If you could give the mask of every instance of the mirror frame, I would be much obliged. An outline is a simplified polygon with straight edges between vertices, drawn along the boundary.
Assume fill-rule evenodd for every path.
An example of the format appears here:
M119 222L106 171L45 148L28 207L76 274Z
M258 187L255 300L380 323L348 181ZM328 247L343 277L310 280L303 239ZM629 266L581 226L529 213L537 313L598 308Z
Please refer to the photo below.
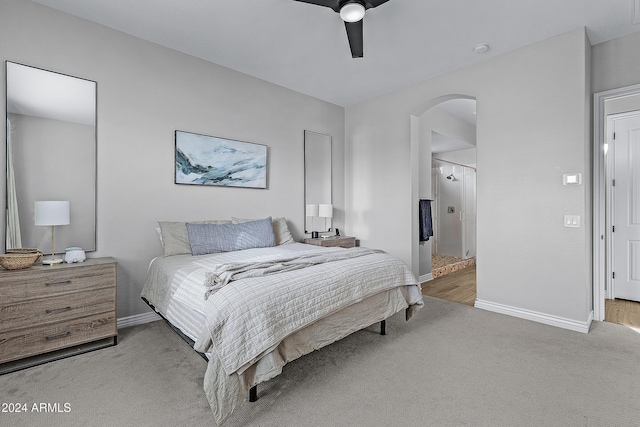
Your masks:
M97 89L97 82L87 79L6 60L5 65L5 120L8 121L10 114L21 114L10 111L10 96L12 91L10 87L10 66L24 67L35 71L50 73L52 78L57 79L62 77L76 79L79 86L92 86L88 97L93 113L90 119L93 127L91 141L93 146L92 161L86 172L90 174L90 178L93 182L84 199L91 197L91 201L83 205L85 210L79 210L77 204L71 203L71 224L67 227L73 227L75 218L89 215L90 220L86 223L78 235L82 236L82 241L77 243L82 245L82 249L86 252L92 252L97 250L97 193L98 183L97 166L98 135L97 112L98 108ZM20 227L22 231L28 226L38 229L33 233L31 241L23 241L21 246L37 247L43 251L46 256L51 252L51 230L47 227L38 227L33 224L33 217L27 212L21 212L18 217L21 222ZM9 157L10 126L7 126L5 137L6 168L5 181L5 233L8 232L8 218L6 214L9 203ZM72 240L74 235L68 232L71 241L64 242L65 231L56 226L56 253L64 253L64 247L70 245L79 246ZM69 169L69 177L78 170L69 166L71 162L66 162L60 166ZM43 181L47 180L51 181L50 175L41 171L38 180ZM40 117L64 122L73 123L73 121L55 117L48 117L44 115ZM65 184L56 179L56 187L65 187ZM58 244L58 233L62 231L62 243ZM7 234L3 244L7 250ZM91 237L85 237L91 229ZM66 201L70 199L62 192ZM51 197L60 200L63 197ZM90 212L86 212L90 204ZM90 179L85 174L84 179ZM87 122L82 125L90 126ZM67 184L70 189L72 184ZM74 181L78 181L74 175ZM71 179L64 181L69 183Z
M332 178L332 136L306 130L304 132L304 198L305 216L304 221L306 234L319 230L313 230L313 221L311 227L308 227L308 217L306 215L306 208L307 204L333 203ZM319 189L317 179L325 180ZM332 221L330 218L328 230L323 230L324 232L329 231L332 227Z

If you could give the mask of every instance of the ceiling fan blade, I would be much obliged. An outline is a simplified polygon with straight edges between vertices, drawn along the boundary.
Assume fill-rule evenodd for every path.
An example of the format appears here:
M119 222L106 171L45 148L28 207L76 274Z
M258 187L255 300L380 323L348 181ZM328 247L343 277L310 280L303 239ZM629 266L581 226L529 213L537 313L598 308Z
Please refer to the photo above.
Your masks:
M348 1L340 0L293 0L296 1L311 4L328 7L335 11L335 12L339 13L341 8ZM354 0L364 5L365 9L374 8L390 0Z
M366 9L373 8L374 8L381 5L385 3L390 0L367 0L363 1L364 4Z
M328 7L338 13L343 5L349 1L342 0L294 0L294 1ZM377 7L385 3L390 0L355 0L355 1L364 5L365 10Z
M350 23L345 21L345 26L349 42L352 55L352 58L363 58L363 20L359 20L361 21Z
M328 7L335 11L339 13L341 8L339 0L293 0L295 1L322 6ZM389 1L387 0L382 0L385 1Z
M359 22L345 22L345 26L349 42L352 55L352 58L363 58L363 18ZM294 1L328 7L340 14L341 7L349 3L359 3L364 6L365 10L379 6L389 1L390 0L294 0Z

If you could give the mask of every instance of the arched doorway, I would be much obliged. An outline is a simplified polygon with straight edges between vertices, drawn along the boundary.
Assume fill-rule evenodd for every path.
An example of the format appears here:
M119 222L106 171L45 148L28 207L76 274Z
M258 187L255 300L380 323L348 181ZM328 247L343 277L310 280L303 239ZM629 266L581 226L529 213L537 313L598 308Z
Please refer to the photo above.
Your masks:
M430 200L434 234L428 241L415 241L413 249L414 271L421 282L428 282L439 276L475 265L475 216L476 132L476 98L464 95L447 95L430 101L419 111L411 117L412 129L412 155L413 179L412 200ZM475 268L473 274L473 296L470 305L475 301ZM416 224L419 220L418 210L412 207L412 212L416 210Z

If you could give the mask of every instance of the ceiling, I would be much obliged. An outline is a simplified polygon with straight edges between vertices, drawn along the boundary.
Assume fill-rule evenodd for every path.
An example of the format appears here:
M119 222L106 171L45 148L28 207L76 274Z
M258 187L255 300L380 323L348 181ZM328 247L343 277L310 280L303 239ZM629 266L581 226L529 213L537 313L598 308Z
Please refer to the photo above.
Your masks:
M289 0L34 0L39 3L224 66L338 105L347 106L566 32L585 26L592 45L640 30L639 0L545 0L525 1L503 0L392 0L368 11L364 19L364 58L352 59L344 26L338 14L328 8ZM476 54L473 47L484 42L491 47L486 53Z
M455 151L471 149L476 148L475 145L471 144L466 141L449 137L445 135L436 132L432 132L431 147L431 153L436 154L445 153Z

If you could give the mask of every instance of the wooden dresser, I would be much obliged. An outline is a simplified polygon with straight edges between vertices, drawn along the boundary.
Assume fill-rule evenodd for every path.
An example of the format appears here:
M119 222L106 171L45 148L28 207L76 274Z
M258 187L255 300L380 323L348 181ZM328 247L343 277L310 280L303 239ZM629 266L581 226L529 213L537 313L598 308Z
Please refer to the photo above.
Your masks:
M335 247L352 248L356 246L356 241L355 237L343 236L332 236L325 238L305 238L303 243L310 244L319 246L330 247Z
M117 264L112 258L95 258L79 263L53 265L35 265L23 270L0 270L0 374L94 349L117 344L116 284ZM94 344L82 346L87 343Z

